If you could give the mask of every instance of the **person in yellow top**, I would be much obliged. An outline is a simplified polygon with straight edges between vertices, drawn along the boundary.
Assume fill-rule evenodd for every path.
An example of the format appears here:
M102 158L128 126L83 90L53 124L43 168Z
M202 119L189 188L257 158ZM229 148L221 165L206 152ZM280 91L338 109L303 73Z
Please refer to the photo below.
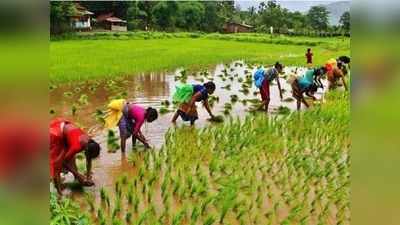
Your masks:
M144 144L145 148L149 148L150 146L147 139L144 136L141 131L141 126L146 122L151 122L155 121L158 117L158 113L155 109L151 107L145 108L137 104L127 102L124 99L112 100L108 106L108 111L106 115L105 122L105 126L110 129L118 125L121 142L121 151L125 153L126 141L132 135L132 145L135 145L137 139Z
M341 62L338 63L335 59L331 59L327 61L325 67L327 72L328 88L329 89L331 90L336 88L338 86L337 83L341 79L345 90L348 90L347 84L345 79L345 75L346 75L342 69L343 69L343 66Z

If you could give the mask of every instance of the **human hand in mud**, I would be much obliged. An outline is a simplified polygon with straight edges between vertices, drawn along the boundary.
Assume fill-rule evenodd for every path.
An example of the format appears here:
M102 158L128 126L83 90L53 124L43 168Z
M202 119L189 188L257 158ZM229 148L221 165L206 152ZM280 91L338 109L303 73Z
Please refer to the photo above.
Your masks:
M212 114L210 114L210 119L213 120L215 119L215 116Z
M92 177L93 173L92 172L88 172L86 175L86 179L88 180L92 180Z

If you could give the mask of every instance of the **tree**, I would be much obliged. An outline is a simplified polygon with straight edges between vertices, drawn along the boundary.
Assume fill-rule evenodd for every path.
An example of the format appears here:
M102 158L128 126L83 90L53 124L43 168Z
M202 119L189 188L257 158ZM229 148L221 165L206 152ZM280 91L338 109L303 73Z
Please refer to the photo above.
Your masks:
M272 26L274 29L278 30L285 25L287 26L286 15L289 12L285 9L281 8L281 6L274 1L268 1L266 5L267 6L261 6L261 3L259 9L262 9L262 11L259 11L259 15L260 15L257 22L257 25L263 27L267 29Z
M298 31L305 27L306 23L306 16L301 13L297 11L295 12L289 12L287 15L287 24L289 28L294 29L297 31Z
M127 22L127 26L128 30L143 29L145 28L145 23L144 25L143 19L145 16L145 12L139 8L138 2L136 1L132 1L131 3L130 1L127 10L127 17L126 15Z
M153 24L153 17L152 13L153 7L159 2L153 1L138 1L138 6L142 13L142 17L141 18L143 21L144 26L146 30L151 28Z
M163 1L159 2L153 7L152 12L153 18L156 25L159 29L164 30L173 30L175 26L175 16L178 6L176 2L174 1Z
M309 25L315 30L322 31L326 31L328 27L328 19L329 11L323 6L313 6L313 8L312 6L308 12L307 17L307 18Z
M71 2L56 2L52 1L51 3L50 1L50 33L53 34L59 34L70 30L70 17L75 14L76 10L75 5Z
M351 12L348 11L344 12L340 18L339 22L342 28L345 32L349 32L350 30L350 13Z
M219 11L218 9L219 16L223 18L224 20L224 22L232 21L234 17L235 11L235 2L233 1L218 1L218 5Z
M218 14L218 2L212 1L207 1L203 2L205 8L205 12L201 27L202 30L209 32L215 32L220 30L224 21L222 17Z
M190 31L197 30L199 29L203 20L205 13L205 9L203 4L199 2L181 2L183 3L179 4L178 17L177 22L180 27Z

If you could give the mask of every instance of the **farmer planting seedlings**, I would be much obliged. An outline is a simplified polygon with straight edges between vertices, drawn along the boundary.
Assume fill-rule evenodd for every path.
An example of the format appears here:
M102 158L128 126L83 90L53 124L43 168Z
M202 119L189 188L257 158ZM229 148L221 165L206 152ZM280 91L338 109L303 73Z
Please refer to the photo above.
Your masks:
M336 88L338 85L338 81L341 80L344 87L347 92L348 89L345 78L347 71L346 69L343 69L344 67L342 63L337 61L333 59L329 59L331 60L328 60L325 66L327 74L328 85L328 89L331 90L336 89Z
M275 17L267 18L268 10L261 10L250 19L235 4L208 1L138 2L130 4L115 2L109 4L82 2L50 2L54 13L76 7L77 13L65 12L67 26L92 25L86 22L94 19L99 23L78 33L73 29L59 38L51 38L50 48L51 56L50 113L52 118L66 116L74 118L74 122L101 142L103 149L101 159L93 162L93 179L98 187L72 190L65 198L74 203L51 201L51 224L65 225L70 224L137 224L193 225L262 224L278 225L301 224L319 225L326 224L350 224L350 181L349 92L338 90L327 91L326 68L315 67L329 61L346 75L343 56L349 55L350 39L321 32L311 24L312 14L293 14L288 10L284 14L293 19L296 29L291 24L277 26L272 34L253 32L267 30L266 23L276 24ZM233 18L241 14L243 21L251 21L252 30L246 24L224 23L207 23L209 18L225 19L227 11ZM130 135L133 142L145 140L144 146L152 145L153 149L116 154L119 149L131 148ZM84 152L76 156L78 172L85 175ZM131 9L148 14L145 21L137 14L117 19ZM150 110L158 114L156 123L148 123L144 130L142 125L149 121ZM305 100L311 107L297 114L295 100L300 108ZM285 10L277 4L269 2L266 9ZM198 15L195 19L187 16L188 10ZM111 31L99 32L104 24ZM71 211L69 205L76 205L78 212ZM196 108L200 102L205 105L205 110ZM58 22L57 16L52 15L51 22ZM307 54L312 67L306 65ZM184 122L189 126L173 126ZM313 103L311 98L324 100ZM258 70L258 65L264 65L264 69ZM329 32L335 31L328 24ZM105 18L113 13L112 18Z
M322 68L307 70L303 76L297 78L293 76L288 79L288 83L290 83L292 88L292 93L293 97L298 101L296 101L297 105L297 110L300 110L301 106L302 102L308 109L309 105L305 100L303 94L306 94L309 98L310 96L313 100L317 100L314 94L320 86L322 89L323 87L321 80L321 76L326 73L324 72L326 71L324 67L320 67Z
M257 88L259 88L261 96L262 101L262 105L266 111L264 112L268 112L268 108L270 100L270 87L272 80L276 80L278 86L280 98L282 100L283 98L281 86L279 79L279 74L283 73L283 65L278 62L276 62L273 68L266 70L263 68L258 69L254 74L254 81Z
M51 121L49 130L50 136L50 175L57 190L58 194L62 194L63 185L61 183L61 172L64 171L71 172L79 183L85 186L92 186L94 183L91 178L91 172L92 160L98 156L100 152L100 145L88 136L84 131L68 120L62 118L58 118ZM75 155L83 151L86 159L86 176L79 173L77 168Z
M211 111L208 101L209 95L213 94L217 86L211 81L208 82L202 85L196 84L190 84L178 86L176 87L176 91L173 97L173 101L180 104L178 109L172 118L172 122L176 123L177 118L180 116L183 121L189 121L192 126L198 118L198 113L196 107L196 102L202 102L204 106L211 118L215 118Z
M144 136L141 131L142 125L146 122L150 123L154 121L158 118L158 113L155 109L151 107L145 108L137 104L131 103L123 99L118 99L110 102L108 106L108 111L105 120L106 121L105 125L107 128L111 128L117 126L118 124L121 142L121 151L125 153L126 143L127 139L132 136L132 146L136 146L136 142L137 138L141 143L142 142L145 148L150 148L148 141Z

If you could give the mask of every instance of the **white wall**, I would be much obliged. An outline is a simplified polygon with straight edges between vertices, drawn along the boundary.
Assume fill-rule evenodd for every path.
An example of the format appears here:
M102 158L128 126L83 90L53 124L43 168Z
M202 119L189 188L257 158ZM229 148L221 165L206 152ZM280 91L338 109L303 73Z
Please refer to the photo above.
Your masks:
M77 29L88 28L92 27L91 26L90 19L89 17L86 21L73 21L72 24L73 22L72 26Z

